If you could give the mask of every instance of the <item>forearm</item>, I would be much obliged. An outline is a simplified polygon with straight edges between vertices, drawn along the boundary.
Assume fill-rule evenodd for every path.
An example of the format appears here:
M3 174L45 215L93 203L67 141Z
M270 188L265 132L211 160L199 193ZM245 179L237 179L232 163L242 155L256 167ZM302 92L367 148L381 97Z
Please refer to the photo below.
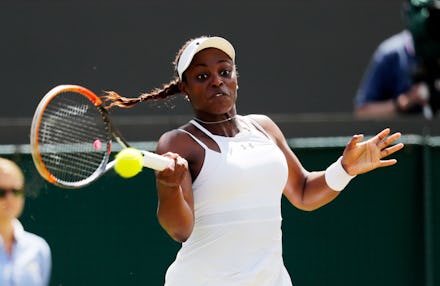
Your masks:
M319 172L309 172L305 178L304 186L301 191L301 203L299 208L303 210L310 211L317 209L331 202L338 196L340 192L331 189L327 184L325 178L325 174L324 170Z
M181 242L185 241L190 235L192 231L194 223L194 215L191 207L185 199L181 186L168 187L166 186L158 186L158 196L159 200L157 214L159 222L166 232L175 240Z
M303 171L302 175L302 179L296 187L299 193L293 192L294 196L290 196L293 200L293 204L303 210L314 210L333 201L355 176L348 174L342 163L342 156L338 160L333 163L324 171L313 172Z
M356 108L355 112L356 116L364 118L373 117L390 117L394 116L398 114L396 103L394 100L391 99L389 100L377 102L371 102L364 105L360 107Z

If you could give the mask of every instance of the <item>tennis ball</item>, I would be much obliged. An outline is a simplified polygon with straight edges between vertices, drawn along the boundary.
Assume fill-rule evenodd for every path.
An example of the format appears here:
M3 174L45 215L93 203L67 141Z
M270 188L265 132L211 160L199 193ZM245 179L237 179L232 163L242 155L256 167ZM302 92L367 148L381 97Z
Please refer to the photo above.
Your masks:
M143 166L143 157L142 153L138 150L134 148L125 148L116 155L115 159L116 161L114 167L115 171L123 178L129 178L134 176L138 174L142 170Z

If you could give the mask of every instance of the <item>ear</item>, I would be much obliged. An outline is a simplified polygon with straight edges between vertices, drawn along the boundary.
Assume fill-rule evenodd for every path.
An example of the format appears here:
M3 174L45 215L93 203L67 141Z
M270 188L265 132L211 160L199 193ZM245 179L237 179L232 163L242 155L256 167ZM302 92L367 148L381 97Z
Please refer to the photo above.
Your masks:
M186 101L191 102L190 98L189 97L189 92L187 90L186 84L183 82L179 82L178 85L180 91L185 95L184 97Z
M179 90L183 91L181 92L187 95L189 94L187 90L186 84L184 82L180 81L178 84L178 85Z

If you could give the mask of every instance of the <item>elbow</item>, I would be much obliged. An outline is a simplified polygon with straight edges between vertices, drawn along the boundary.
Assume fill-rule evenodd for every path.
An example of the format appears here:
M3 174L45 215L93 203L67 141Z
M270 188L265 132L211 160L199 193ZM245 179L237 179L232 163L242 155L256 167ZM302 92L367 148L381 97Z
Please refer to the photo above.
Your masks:
M190 232L189 234L187 233L169 233L169 234L172 238L174 240L177 242L181 243L186 242L189 237L190 237Z
M192 226L190 227L186 227L184 228L171 230L167 229L166 230L170 237L177 242L178 242L182 243L187 241L190 236L192 232L193 227Z
M162 227L171 238L175 241L181 243L187 241L191 234L192 230L181 230L171 229L167 228L162 225Z
M292 205L296 207L298 209L303 211L310 212L314 211L325 205L325 202L315 199L307 198L305 195L304 190L300 192L294 192L285 194Z
M301 210L307 212L311 212L316 210L320 208L321 206L314 205L303 203L305 202L302 202L295 205L299 210Z
M315 209L319 209L315 207L303 207L299 209L306 212L311 212L317 210Z
M317 205L315 201L310 199L309 196L306 196L306 187L308 180L309 182L308 177L310 173L306 171L304 174L302 179L299 184L292 188L290 190L288 198L294 206L300 210L304 211L309 212L313 211L321 207Z
M291 204L294 206L298 209L303 211L310 212L318 209L321 206L314 203L309 202L302 196L289 196L287 197Z
M174 221L172 222L174 223L167 223L166 221L159 219L159 223L161 226L171 238L177 242L183 243L184 242L189 238L192 232L194 224L191 222L182 222L178 223Z

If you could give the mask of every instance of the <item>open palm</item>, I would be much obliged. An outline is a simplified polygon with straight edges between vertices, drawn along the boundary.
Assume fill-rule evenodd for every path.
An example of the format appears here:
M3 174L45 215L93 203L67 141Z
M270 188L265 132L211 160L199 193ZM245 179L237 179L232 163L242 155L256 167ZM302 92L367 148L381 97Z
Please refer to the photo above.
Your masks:
M401 137L401 133L395 133L390 136L390 129L386 128L370 139L362 143L363 135L354 135L346 147L343 153L342 164L347 173L351 175L356 175L368 172L379 167L385 167L393 165L398 162L396 159L391 159L381 160L384 158L398 151L404 147L403 143L400 143L393 145L392 144Z

